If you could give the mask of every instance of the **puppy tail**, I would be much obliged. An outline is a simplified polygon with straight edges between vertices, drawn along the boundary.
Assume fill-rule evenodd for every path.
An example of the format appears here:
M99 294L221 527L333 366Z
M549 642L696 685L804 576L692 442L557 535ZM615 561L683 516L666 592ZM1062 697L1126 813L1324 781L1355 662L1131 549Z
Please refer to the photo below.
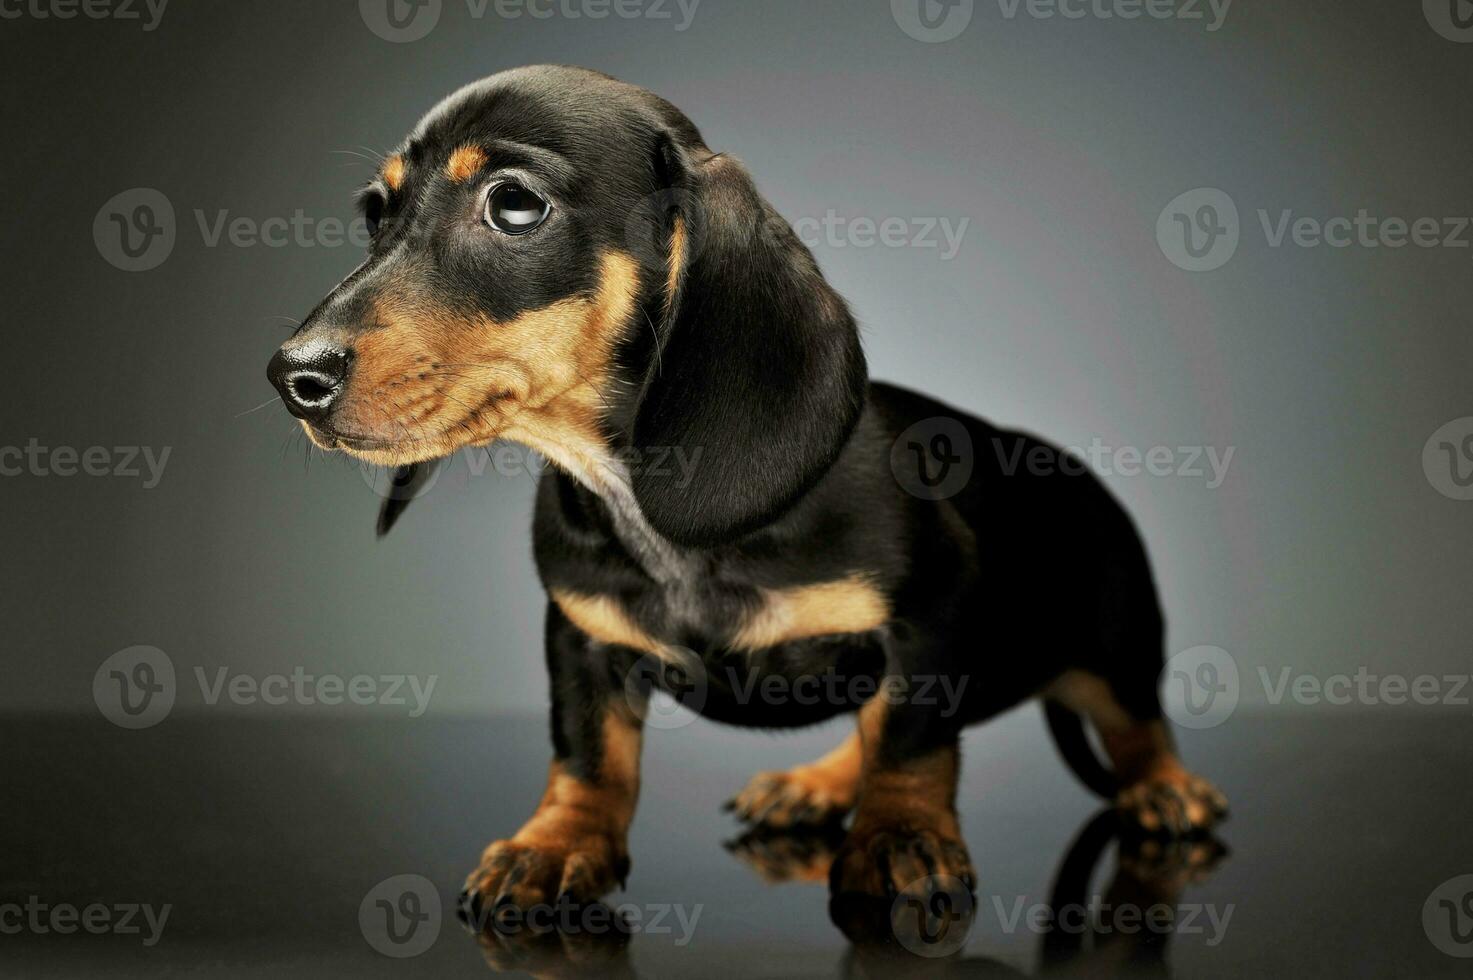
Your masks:
M1114 773L1101 762L1088 741L1082 716L1053 700L1043 700L1046 721L1058 751L1072 772L1089 790L1106 799L1113 799L1119 790L1119 782Z

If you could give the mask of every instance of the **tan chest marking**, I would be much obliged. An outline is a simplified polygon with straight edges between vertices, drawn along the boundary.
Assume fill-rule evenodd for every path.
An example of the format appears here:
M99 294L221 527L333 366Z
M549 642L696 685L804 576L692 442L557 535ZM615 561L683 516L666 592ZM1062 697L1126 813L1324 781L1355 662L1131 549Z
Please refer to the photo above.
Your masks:
M553 588L549 594L568 619L582 632L596 641L612 645L627 647L665 659L676 658L669 646L649 634L632 619L618 601L610 596L581 594Z
M840 580L777 590L762 589L762 605L747 617L732 638L731 645L734 649L757 650L805 638L866 632L883 626L890 618L889 601L865 576L853 575Z
M867 632L882 627L892 614L887 599L867 578L857 575L836 581L776 590L762 589L762 604L740 624L730 643L731 649L755 651L806 638ZM553 588L549 593L567 618L584 633L599 642L635 649L676 663L684 659L669 645L640 627L613 596L584 594Z

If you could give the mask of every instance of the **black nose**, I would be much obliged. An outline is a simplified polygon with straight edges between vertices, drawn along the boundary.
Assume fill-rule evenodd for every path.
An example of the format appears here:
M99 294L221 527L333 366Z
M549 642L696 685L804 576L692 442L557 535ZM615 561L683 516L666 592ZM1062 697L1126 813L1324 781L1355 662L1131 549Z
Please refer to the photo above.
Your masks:
M350 360L349 352L333 346L308 344L279 350L268 365L268 378L277 389L291 414L310 422L320 421L328 415L345 386Z

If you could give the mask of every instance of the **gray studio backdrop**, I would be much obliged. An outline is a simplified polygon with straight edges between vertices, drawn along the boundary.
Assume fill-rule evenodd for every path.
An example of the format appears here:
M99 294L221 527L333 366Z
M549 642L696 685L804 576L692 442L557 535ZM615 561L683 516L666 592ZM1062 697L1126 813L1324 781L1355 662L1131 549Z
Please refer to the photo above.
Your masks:
M250 688L277 674L435 677L431 712L537 711L546 698L540 644L543 601L533 573L528 528L534 484L525 455L459 455L385 542L374 540L374 473L309 451L263 376L289 325L358 262L359 247L343 240L353 191L424 110L459 84L520 63L589 65L666 95L702 126L710 146L742 157L861 318L872 372L1082 450L1139 521L1153 556L1185 678L1232 660L1243 710L1299 710L1314 698L1273 692L1283 675L1441 675L1468 671L1473 561L1473 395L1473 279L1469 4L1412 0L1318 3L1126 2L670 0L236 2L25 3L3 9L5 378L1 391L4 659L0 708L94 712L93 682L106 658L139 644L163 650L176 672L179 707L260 714L319 709L296 694L280 709L252 701ZM209 693L221 678L246 677L240 695Z

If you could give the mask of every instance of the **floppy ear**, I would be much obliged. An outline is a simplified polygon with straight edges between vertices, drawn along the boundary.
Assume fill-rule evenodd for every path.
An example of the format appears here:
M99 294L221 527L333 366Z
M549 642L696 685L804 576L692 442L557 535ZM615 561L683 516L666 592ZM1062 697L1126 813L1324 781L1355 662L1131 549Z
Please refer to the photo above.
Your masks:
M440 464L438 460L428 462L395 467L384 494L376 525L376 536L382 538L387 534L409 503L427 489L427 484L435 475Z
M836 459L862 410L868 377L856 327L842 299L826 283L807 248L761 196L741 163L701 149L704 159L693 164L667 143L655 169L669 172L676 189L668 236L670 255L666 333L634 418L633 439L645 462L675 453L683 465L636 467L631 478L635 497L649 523L679 545L711 546L771 522L805 493Z

